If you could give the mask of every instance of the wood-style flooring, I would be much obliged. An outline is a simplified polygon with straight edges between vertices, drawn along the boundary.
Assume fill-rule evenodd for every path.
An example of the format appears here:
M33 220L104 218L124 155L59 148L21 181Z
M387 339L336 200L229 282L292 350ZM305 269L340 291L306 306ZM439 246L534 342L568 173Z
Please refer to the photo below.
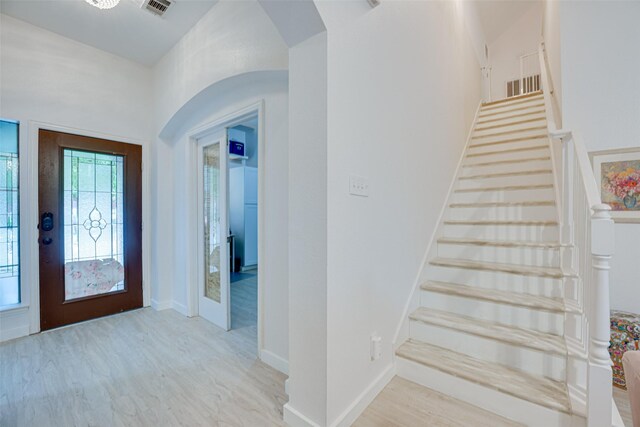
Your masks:
M613 387L613 397L622 419L626 427L632 427L633 425L631 412L631 408L628 396L628 391L617 387Z
M284 389L285 376L256 359L256 324L225 332L201 318L187 318L171 310L157 312L151 309L141 309L0 344L0 427L35 426L39 427L62 426L282 426L282 405L287 401Z
M256 291L257 279L254 275L232 283L232 331L225 332L201 318L187 318L172 310L157 312L148 308L99 319L0 344L0 427L147 426L284 426L281 407L288 399L284 392L285 376L256 359ZM510 426L514 424L493 414L396 377L389 384L354 424L359 427L416 426Z

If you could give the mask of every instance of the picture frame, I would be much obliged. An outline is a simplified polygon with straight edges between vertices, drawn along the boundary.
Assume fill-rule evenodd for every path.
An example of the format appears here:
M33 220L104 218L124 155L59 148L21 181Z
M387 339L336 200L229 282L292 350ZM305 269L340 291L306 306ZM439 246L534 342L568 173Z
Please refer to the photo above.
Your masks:
M602 202L611 206L611 215L613 220L618 223L640 223L640 147L636 148L616 149L591 152L589 155L598 185Z

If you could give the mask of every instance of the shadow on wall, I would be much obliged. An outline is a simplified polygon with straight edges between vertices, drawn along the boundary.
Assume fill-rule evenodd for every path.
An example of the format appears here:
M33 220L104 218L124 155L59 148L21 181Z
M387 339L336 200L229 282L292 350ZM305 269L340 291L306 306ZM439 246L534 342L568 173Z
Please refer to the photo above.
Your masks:
M254 97L256 93L269 93L275 89L282 90L288 88L288 71L282 70L248 72L224 79L209 86L193 97L178 110L164 126L159 134L159 138L171 144L175 141L184 133L205 120L214 111L223 111L227 106L236 104L237 100Z

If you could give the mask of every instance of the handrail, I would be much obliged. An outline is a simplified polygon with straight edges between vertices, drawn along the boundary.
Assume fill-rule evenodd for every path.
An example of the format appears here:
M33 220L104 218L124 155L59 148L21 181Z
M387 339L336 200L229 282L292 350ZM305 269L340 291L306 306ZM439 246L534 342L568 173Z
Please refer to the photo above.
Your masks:
M547 65L544 53L544 43L541 42L538 54L541 67L541 77L543 85L543 94L545 107L548 112L547 123L548 131L551 138L563 140L574 139L574 148L580 170L585 188L586 196L591 207L603 204L598 190L597 181L590 163L585 147L571 130L558 129L555 122L555 110L553 104L551 91L545 90L551 87L550 79L547 73Z
M577 287L578 291L565 295L565 303L577 305L580 311L579 320L580 327L576 328L576 319L572 320L573 328L567 325L569 317L565 317L565 338L568 344L576 342L580 353L587 355L586 378L567 378L569 389L582 389L586 400L583 404L588 427L601 427L611 425L612 399L611 360L608 352L609 338L609 273L611 257L614 251L614 224L610 213L611 207L602 203L597 182L585 146L575 133L569 130L557 128L549 75L544 50L544 43L540 43L539 55L544 102L547 114L547 126L556 182L556 195L560 209L561 243L570 250L562 253L560 261L563 269L576 273L577 281L573 283L565 281L565 285ZM561 172L561 186L558 180L557 172ZM552 140L561 140L561 145L554 144ZM560 187L563 194L557 193Z

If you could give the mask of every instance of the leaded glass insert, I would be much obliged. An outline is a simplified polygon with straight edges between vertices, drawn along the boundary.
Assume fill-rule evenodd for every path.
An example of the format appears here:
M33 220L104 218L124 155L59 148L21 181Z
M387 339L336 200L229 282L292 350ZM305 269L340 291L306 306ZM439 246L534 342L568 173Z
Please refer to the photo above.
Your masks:
M20 303L20 273L19 250L19 188L18 123L0 120L0 306Z
M220 288L221 284L221 260L220 249L222 233L220 229L220 199L221 194L220 187L220 173L219 144L212 144L203 148L203 174L204 227L205 281L204 292L206 297L219 303L221 300Z
M64 213L63 224L65 241L64 245L65 269L65 299L68 300L124 290L124 194L123 190L124 168L124 156L74 150L64 149Z

